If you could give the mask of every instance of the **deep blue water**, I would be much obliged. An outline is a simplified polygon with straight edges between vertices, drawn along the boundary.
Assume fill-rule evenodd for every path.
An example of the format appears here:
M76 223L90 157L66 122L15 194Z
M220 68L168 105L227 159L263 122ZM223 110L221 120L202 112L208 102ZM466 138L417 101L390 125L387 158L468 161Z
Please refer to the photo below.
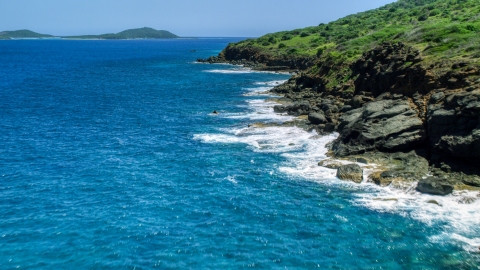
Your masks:
M464 247L464 241L454 241L449 235L457 233L447 218L426 222L409 207L389 211L370 207L357 198L378 193L374 188L360 188L330 180L324 185L320 176L316 180L284 171L297 165L284 154L303 155L305 144L291 150L263 150L248 143L257 137L229 132L244 129L257 120L242 115L259 114L250 102L266 97L243 95L261 87L260 83L287 79L289 75L248 72L221 72L238 71L238 66L194 64L196 58L215 55L229 43L240 39L226 39L111 41L83 41L35 40L0 41L0 269L59 269L91 268L140 269L270 268L307 269L316 268L355 269L478 269L479 255ZM458 229L460 236L475 242L479 232L474 219L471 228ZM211 115L212 110L218 110L220 115ZM238 143L227 139L239 137ZM218 135L220 139L207 140Z

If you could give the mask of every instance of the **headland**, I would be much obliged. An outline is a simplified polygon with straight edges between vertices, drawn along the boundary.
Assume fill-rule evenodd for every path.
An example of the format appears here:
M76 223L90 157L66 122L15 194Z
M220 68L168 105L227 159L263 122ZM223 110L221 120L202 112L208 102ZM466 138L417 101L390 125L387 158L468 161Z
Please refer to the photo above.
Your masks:
M331 160L322 162L318 165L338 168L338 178L359 182L363 180L360 166L335 164L335 160L348 160L364 164L374 163L378 165L367 180L383 186L405 182L417 182L417 191L438 195L447 195L455 189L480 190L480 92L480 16L480 4L477 0L457 1L438 0L434 1L400 0L377 9L349 16L327 24L290 31L278 32L228 45L218 56L197 60L206 63L230 63L265 71L295 71L294 75L285 83L272 89L271 92L283 96L282 103L274 108L276 112L307 118L307 128L316 130L320 134L340 133L339 137L329 145Z

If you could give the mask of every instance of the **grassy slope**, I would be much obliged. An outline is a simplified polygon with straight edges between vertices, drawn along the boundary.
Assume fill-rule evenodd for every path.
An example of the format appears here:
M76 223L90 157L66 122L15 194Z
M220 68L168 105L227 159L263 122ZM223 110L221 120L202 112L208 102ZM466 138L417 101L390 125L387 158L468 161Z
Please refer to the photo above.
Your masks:
M143 27L145 28L131 29L127 30L114 34L92 35L74 36L66 37L68 38L91 39L138 39L145 38L152 39L173 38L177 38L179 37L167 31L163 30L156 30L151 28Z
M0 32L0 39L19 38L35 38L52 37L51 35L41 34L28 30L18 30L14 31L6 31Z
M400 0L377 9L352 15L327 24L290 31L286 31L269 34L256 39L251 39L232 45L240 47L250 46L260 49L265 53L282 56L315 56L332 58L346 62L350 62L357 58L364 52L385 41L402 42L412 45L422 51L426 62L445 59L465 60L478 62L480 57L480 0Z

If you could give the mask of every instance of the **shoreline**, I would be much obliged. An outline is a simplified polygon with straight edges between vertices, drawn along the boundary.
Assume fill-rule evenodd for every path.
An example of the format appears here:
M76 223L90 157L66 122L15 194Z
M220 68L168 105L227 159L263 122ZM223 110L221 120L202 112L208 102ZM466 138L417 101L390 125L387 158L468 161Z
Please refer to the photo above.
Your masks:
M221 117L245 119L249 119L254 122L246 127L230 130L222 130L220 134L196 134L195 139L208 143L240 143L248 145L254 152L275 153L282 156L286 159L275 169L288 178L299 179L315 182L324 187L332 187L349 190L352 197L351 201L354 206L367 208L376 212L384 212L407 217L420 221L427 226L441 226L441 234L431 236L430 241L435 244L441 244L445 242L453 242L464 250L470 253L477 253L480 245L480 238L473 237L471 230L480 224L480 217L477 212L480 207L480 191L454 190L451 194L444 196L431 195L418 192L415 188L416 182L406 182L394 183L387 186L379 186L368 179L379 164L362 164L364 178L361 183L357 183L338 179L335 175L335 170L320 166L316 163L330 159L327 155L327 145L337 138L336 134L319 135L316 131L306 128L306 118L273 112L276 103L274 93L264 90L246 92L244 96L258 96L258 99L246 101L254 111L240 116L235 116L223 114ZM338 161L344 164L353 164L358 162L341 159L332 161ZM256 118L259 112L262 120ZM277 121L282 118L287 120Z
M363 177L362 181L356 184L370 183L382 187L387 187L394 186L401 187L407 185L416 185L419 181L410 181L399 177L390 182L387 185L374 182L375 174L380 173L384 171L392 165L387 162L382 162L374 163L368 162L364 156L360 155L354 155L341 158L333 156L331 152L327 153L328 158L318 162L318 166L339 170L338 167L342 165L355 164L359 165L364 170L362 173ZM301 128L308 132L315 129L308 124L308 116L304 115L296 116L294 120L285 122L278 125L279 126L297 125ZM460 192L466 191L476 192L480 199L480 187L461 185L456 185L454 190ZM282 100L283 96L279 96L280 98L273 97L265 99L265 101L274 102L280 105L288 104L288 101ZM271 89L262 93L266 95L272 94ZM430 171L422 177L425 178L432 175ZM381 153L385 156L392 154L393 153ZM297 123L300 121L304 121L304 125ZM354 181L350 179L340 179L347 181ZM319 134L319 136L324 136L329 134ZM427 193L418 192L422 195ZM276 113L280 115L285 115L280 113ZM259 124L261 123L255 123L252 125ZM274 91L273 94L277 95Z
M479 156L480 141L477 116L480 109L480 80L474 76L480 75L480 68L465 62L442 62L437 65L423 66L421 52L415 48L400 42L392 43L386 42L364 53L361 57L346 66L332 61L315 62L316 66L312 68L313 61L301 61L302 65L298 65L298 59L294 57L279 58L247 46L237 46L230 44L217 56L196 60L205 63L227 63L246 67L260 71L278 70L290 71L293 76L285 83L274 88L271 92L283 95L286 104L274 106L275 112L298 116L305 115L319 134L328 134L336 130L341 136L331 144L330 155L339 158L356 157L378 159L377 153L396 154L401 156L386 157L390 162L381 162L386 165L385 171L378 173L376 182L385 185L399 178L411 179L416 178L420 183L417 187L421 192L442 195L450 194L456 186L465 189L480 189L480 171L475 162ZM388 166L396 163L395 159L400 159L404 167ZM424 166L418 167L414 161L418 161Z
M359 159L368 164L377 164L377 170L373 171L367 176L370 179L364 179L372 182L380 186L387 186L391 184L406 183L417 183L421 180L434 176L433 167L429 164L427 160L413 152L403 152L399 151L391 153L379 152L368 152L364 154L349 155L344 157L336 157L330 148L328 155L330 160L334 163L342 161L346 161ZM296 104L308 103L310 99L304 98L293 100L287 97L286 94L274 91L278 86L282 87L286 82L275 86L270 89L263 92L263 94L269 95L273 94L277 97L272 97L268 98L269 101L276 102L280 106L274 106L274 111L280 115L285 114L290 115L291 111L287 108ZM330 134L335 130L325 130L325 127L319 129L316 125L308 121L310 115L304 114L297 115L291 114L296 116L296 120L285 123L282 125L296 125L308 131L314 129L320 134ZM412 166L411 161L408 165L408 159L422 163L424 167L416 171L409 170L408 168L396 166L392 160L403 160L407 163L406 166ZM228 65L238 66L245 70L256 72L272 73L272 71L257 69L241 64L224 61L222 62L196 62L201 63ZM472 186L457 182L451 184L452 190L463 191L475 191L480 192L480 187ZM281 74L288 74L292 76L287 82L296 76L299 73L285 70L282 72L274 72ZM446 172L444 174L456 177L457 175ZM395 170L396 175L386 175ZM450 192L446 192L447 194L432 194L435 195L447 195ZM407 171L402 174L401 171ZM428 189L426 193L430 193Z

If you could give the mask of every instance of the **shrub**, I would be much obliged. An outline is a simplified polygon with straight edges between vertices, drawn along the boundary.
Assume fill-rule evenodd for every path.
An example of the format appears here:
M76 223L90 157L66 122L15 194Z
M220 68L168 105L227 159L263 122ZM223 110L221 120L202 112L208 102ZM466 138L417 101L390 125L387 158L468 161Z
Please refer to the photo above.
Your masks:
M279 49L284 48L287 46L283 43L279 43L278 46Z
M476 31L476 27L474 25L468 24L470 25L466 25L466 29L470 31L475 32Z
M281 39L282 40L289 40L293 38L293 36L289 34L285 35L283 35Z
M268 42L273 44L277 43L277 41L272 35L270 38L269 36Z
M424 21L428 19L428 14L424 14L418 17L418 21Z
M302 37L306 37L310 35L309 33L305 32L301 32L300 35Z
M317 51L316 55L319 57L323 54L324 50L323 48L318 48Z
M429 16L435 16L440 14L441 13L440 10L436 9L434 9L430 11Z

